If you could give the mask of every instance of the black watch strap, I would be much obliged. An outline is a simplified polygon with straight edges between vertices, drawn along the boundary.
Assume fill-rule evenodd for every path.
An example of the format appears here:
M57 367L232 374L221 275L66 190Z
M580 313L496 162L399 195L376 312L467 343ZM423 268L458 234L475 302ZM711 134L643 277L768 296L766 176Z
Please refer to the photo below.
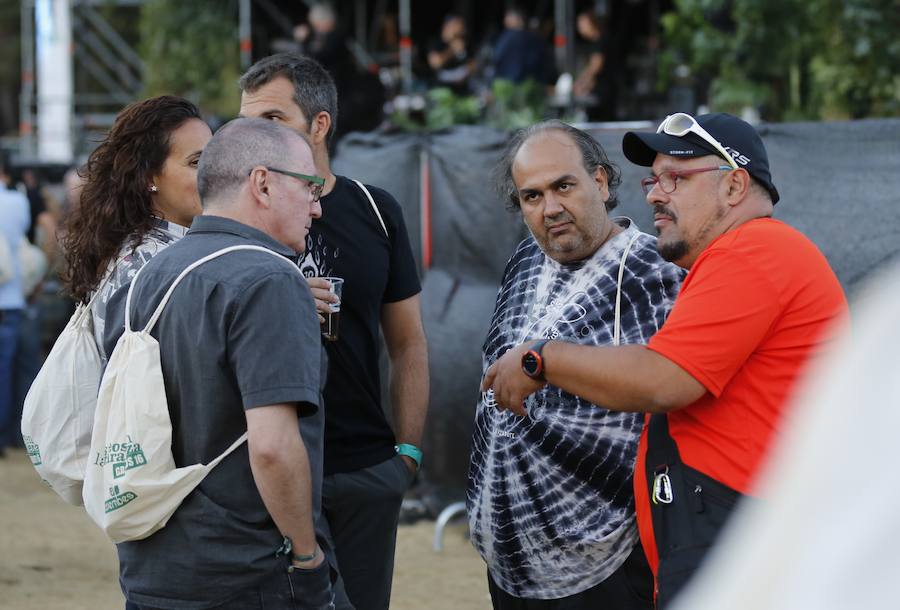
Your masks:
M542 339L533 344L531 348L523 354L522 361L522 368L526 375L540 381L546 381L544 373L544 365L542 353L544 346L551 339Z

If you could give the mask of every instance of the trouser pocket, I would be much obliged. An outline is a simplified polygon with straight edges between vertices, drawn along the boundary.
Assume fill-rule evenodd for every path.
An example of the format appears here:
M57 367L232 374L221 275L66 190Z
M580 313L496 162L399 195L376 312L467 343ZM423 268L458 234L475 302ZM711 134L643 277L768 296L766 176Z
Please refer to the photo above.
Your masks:
M299 610L332 610L334 606L334 595L332 585L336 579L336 575L328 561L324 560L320 565L312 569L303 569L294 567L288 571L288 577L295 608Z

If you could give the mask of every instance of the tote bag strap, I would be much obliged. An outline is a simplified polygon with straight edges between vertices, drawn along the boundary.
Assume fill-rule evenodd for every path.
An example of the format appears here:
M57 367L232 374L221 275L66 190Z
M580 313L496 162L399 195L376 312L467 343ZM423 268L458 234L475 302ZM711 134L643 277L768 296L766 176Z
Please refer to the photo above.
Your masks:
M621 330L620 319L622 284L626 260L634 243L641 234L637 230L628 243L625 248L620 262L617 283L617 290L615 308L615 317L613 345L617 346L620 345L620 334Z
M108 272L105 277L98 284L91 296L87 304L79 304L76 308L73 318L77 324L81 324L84 320L85 317L89 317L93 306L99 297L104 287L111 281L113 274ZM120 259L118 257L115 262L118 263Z
M207 472L215 467L226 457L247 440L249 432L244 432L237 440L232 443L232 445L221 454L206 465Z
M265 247L252 245L237 245L227 247L212 253L192 263L179 274L166 292L150 319L143 332L150 332L154 327L157 321L175 289L184 277L194 269L205 263L228 253L241 250L253 250L263 252L282 260L302 276L302 272L297 266L292 264L281 255ZM146 268L145 264L138 272L132 281L127 294L125 309L125 326L126 332L131 332L130 317L130 307L133 291L141 272Z
M365 185L361 181L353 179L353 183L354 181L364 193L368 200L387 238L390 239L385 223L379 209L376 204L371 194Z

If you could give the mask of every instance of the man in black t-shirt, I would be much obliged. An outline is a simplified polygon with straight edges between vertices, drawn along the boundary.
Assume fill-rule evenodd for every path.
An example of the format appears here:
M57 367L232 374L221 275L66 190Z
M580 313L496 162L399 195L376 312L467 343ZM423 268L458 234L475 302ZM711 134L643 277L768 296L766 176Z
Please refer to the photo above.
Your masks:
M615 102L615 78L613 74L616 63L611 56L611 47L608 34L603 23L597 15L588 9L579 14L576 21L577 31L584 42L578 45L576 52L578 74L573 85L573 91L576 96L585 99L593 98L587 109L589 120L614 120Z
M327 148L337 118L337 94L331 77L314 59L284 52L260 60L241 77L241 115L276 120L306 135L312 144L317 171L326 180L322 197L323 216L312 225L302 266L321 313L335 300L325 276L344 277L339 340L325 343L329 359L328 379L324 394L326 419L323 500L323 514L331 533L347 597L357 610L389 608L397 525L401 502L421 459L420 443L428 399L427 352L420 311L418 277L399 203L387 192L332 173ZM390 357L390 388L394 430L388 423L381 405L379 322ZM338 607L350 608L338 584Z

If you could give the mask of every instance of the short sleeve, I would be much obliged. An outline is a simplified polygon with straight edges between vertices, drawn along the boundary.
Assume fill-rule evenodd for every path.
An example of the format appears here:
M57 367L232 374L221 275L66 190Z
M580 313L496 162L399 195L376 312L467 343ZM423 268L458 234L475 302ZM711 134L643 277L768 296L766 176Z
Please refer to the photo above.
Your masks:
M390 266L387 283L382 299L384 303L398 302L418 294L421 290L417 267L400 205L388 192L368 186L387 223L390 242Z
M234 372L245 409L274 404L298 402L307 410L319 407L320 400L321 343L318 320L313 299L306 282L296 273L287 270L268 273L246 288L235 301L227 330L227 351L229 362Z
M712 251L698 261L685 283L664 326L649 342L648 347L677 364L696 379L716 398L769 332L780 311L778 294L771 282L741 255L723 249Z

